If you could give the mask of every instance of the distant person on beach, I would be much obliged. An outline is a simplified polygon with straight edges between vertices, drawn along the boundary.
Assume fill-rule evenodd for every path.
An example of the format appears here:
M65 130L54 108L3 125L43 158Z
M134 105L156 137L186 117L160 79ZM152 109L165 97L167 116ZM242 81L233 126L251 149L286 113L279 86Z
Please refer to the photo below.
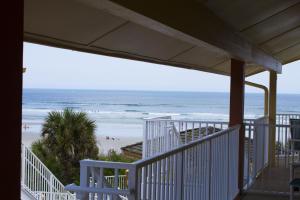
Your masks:
M25 122L23 126L23 127L25 131L30 128Z

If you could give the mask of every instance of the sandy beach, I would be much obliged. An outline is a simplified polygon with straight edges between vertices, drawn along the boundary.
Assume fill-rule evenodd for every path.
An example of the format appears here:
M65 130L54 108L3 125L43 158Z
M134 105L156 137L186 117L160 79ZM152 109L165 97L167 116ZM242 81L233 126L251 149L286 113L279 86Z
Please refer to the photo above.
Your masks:
M121 152L121 150L120 148L128 145L136 143L142 141L142 138L134 137L119 137L109 136L109 138L105 136L99 135L97 135L97 142L99 149L100 153L106 154L110 149L113 149L117 151L117 152ZM22 143L25 145L30 147L32 143L40 138L40 136L38 133L26 131L25 133L23 130L22 137Z

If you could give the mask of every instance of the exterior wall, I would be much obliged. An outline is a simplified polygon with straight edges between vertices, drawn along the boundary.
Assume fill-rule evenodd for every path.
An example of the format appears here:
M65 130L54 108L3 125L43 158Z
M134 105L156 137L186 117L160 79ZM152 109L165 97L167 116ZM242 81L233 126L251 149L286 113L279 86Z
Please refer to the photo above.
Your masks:
M1 43L1 48L2 50L0 56L1 64L0 83L1 99L0 97L1 113L2 116L0 121L1 133L0 148L2 164L0 166L0 176L3 181L1 188L1 197L9 197L9 199L20 199L20 193L21 183L20 179L21 173L21 135L22 103L22 82L23 68L22 64L23 48L23 12L24 8L23 5L24 1L20 0L11 0L7 1L3 1L1 5L0 20L1 26L2 28L0 33Z

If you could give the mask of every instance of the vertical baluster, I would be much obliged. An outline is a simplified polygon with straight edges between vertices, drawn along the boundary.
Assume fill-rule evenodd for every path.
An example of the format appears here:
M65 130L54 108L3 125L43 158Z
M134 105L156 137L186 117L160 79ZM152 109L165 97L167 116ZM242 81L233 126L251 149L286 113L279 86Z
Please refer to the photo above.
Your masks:
M184 183L183 174L184 170L183 169L184 165L183 164L185 155L184 152L180 152L176 154L176 162L177 162L175 166L176 168L176 173L175 171L176 179L174 180L175 182L175 188L176 196L175 194L176 200L181 200L183 196Z
M147 120L144 120L143 125L143 145L142 154L143 156L141 157L145 158L147 154L148 144L148 138L149 140L148 136L148 132L147 127L148 129L148 124Z
M104 169L103 168L99 168L99 175L97 187L102 188L103 188L104 184L103 185L104 173ZM99 199L103 199L104 196L103 193L97 193L98 200Z
M213 123L213 133L215 133L216 125L217 124Z
M211 195L212 191L211 193L212 187L212 182L211 177L212 173L211 175L212 163L212 142L213 141L209 140L209 164L208 168L209 170L208 169L209 173L208 171L209 176L208 185L208 199L211 199L212 196Z
M89 187L94 188L95 186L95 168L92 168L91 171L91 175L90 180ZM95 198L95 193L90 193L91 200L92 198L94 200Z
M180 145L181 139L181 124L182 123L178 122L179 126L178 124L179 129L178 132L179 130L178 141L178 147Z
M148 174L149 172L148 177L149 181L148 186L148 199L151 200L152 200L152 195L153 181L152 168L152 164L149 164L148 167L149 167Z
M194 138L194 122L192 122L192 141L196 140Z
M142 190L141 186L142 184L142 168L138 168L140 169L137 169L137 175L136 173L137 177L137 185L134 187L137 187L137 192L136 199L141 199L142 195L141 196Z
M197 144L194 148L193 152L194 154L193 170L194 171L193 180L193 199L196 199L197 186L198 170L197 170L199 166L197 165L198 163L197 164L198 160L198 152L197 150L198 146Z
M170 149L169 146L171 138L170 131L169 133L170 127L170 125L169 127L167 121L164 121L164 130L166 137L165 144L164 144L166 151Z
M192 167L193 163L193 148L189 148L187 151L189 167L189 170L187 174L188 174L187 179L188 177L188 186L187 193L188 199L192 199L193 192L192 190L193 184L192 186L193 182L193 165Z
M199 188L199 199L203 199L206 198L205 195L206 192L205 191L206 185L203 184L203 182L206 182L206 178L208 173L205 173L206 165L207 165L206 158L207 157L206 150L206 142L199 146L199 176L198 180Z
M200 151L202 146L203 146L204 143L197 145L196 148L196 165L197 167L195 168L196 172L195 189L196 190L195 199L199 199L201 198L200 196L200 192L202 188L201 187L200 182L199 182L201 178L199 177L201 177L200 172L202 167L200 163L201 157L202 156Z
M187 122L185 122L185 144L189 143L188 142L188 136L187 133L188 135L187 128Z
M284 128L285 132L285 144L284 142L285 148L285 167L288 167L288 162L289 164L288 157L288 141L287 136L288 138L287 133L288 135L287 128L287 127Z
M253 166L253 161L254 161L251 154L251 145L252 145L252 150L253 148L253 146L254 144L251 144L252 132L251 127L253 125L248 125L248 131L249 129L248 134L248 157L247 166L248 164L247 169L247 184L249 184L250 180L250 162L252 159L252 164Z
M164 137L163 139L163 135L161 135L161 121L158 121L157 132L157 133L159 140L159 146L160 152L159 150L160 153L164 151L163 143Z
M175 168L176 166L174 165L176 165L175 161L176 157L176 153L175 155L172 155L170 159L170 183L169 181L170 187L170 196L169 200L173 200L174 198L174 178L176 181L175 176L176 172Z
M199 134L198 138L201 138L202 137L202 133L201 129L202 129L201 125L201 121L199 124Z
M163 199L169 200L170 182L170 172L171 174L170 162L171 156L170 156L165 159L164 172L165 176L164 177L164 191L165 189L164 193L165 193L163 197Z
M155 125L154 129L154 133L155 145L153 155L158 154L156 153L160 152L158 143L160 142L158 141L159 139L157 135L157 121L155 121L154 124Z
M186 199L190 200L191 188L191 175L190 177L191 171L191 158L190 149L186 149L185 151L186 157L185 155L186 161L186 163L185 161L187 167L186 168L187 170L185 172L185 180L186 184L185 195Z
M37 167L37 159L36 161L35 157L32 158L34 158L33 162L34 172L34 182L33 183L34 187L34 191L37 191L37 180L38 176L37 171L38 170Z
M161 161L161 167L160 165L161 170L160 185L161 183L160 189L161 187L160 191L161 190L160 192L159 199L166 199L165 194L166 177L166 170L165 172L166 160L167 158L163 159Z
M281 139L280 144L281 142L281 155L285 154L284 153L284 126L280 127L282 128L277 128L280 129ZM276 127L276 124L275 125Z
M152 137L151 142L151 152L149 156L149 157L152 156L153 156L155 149L154 151L155 147L155 140L154 142L155 138L155 134L154 136L155 132L155 130L154 125L155 127L154 121L151 121L151 139Z
M162 173L161 168L162 160L160 160L156 162L157 164L157 190L156 194L157 192L157 198L155 199L160 199L161 191L161 182L162 184L161 179Z
M184 157L183 168L184 169L183 172L183 184L184 182L183 188L183 192L182 190L184 198L185 199L189 199L187 198L188 182L188 176L189 168L188 157L187 150L184 150L183 153Z
M148 169L146 165L144 168L143 166L142 173L142 195L141 199L144 200L148 199L147 198L147 184L148 186L147 179L147 169Z
M156 199L157 199L157 185L158 173L158 169L157 162L154 162L153 165L153 198Z
M30 154L30 174L29 187L32 191L33 189L33 177L34 179L33 171L33 166L32 165L33 161L32 163L33 157L32 159L32 154Z

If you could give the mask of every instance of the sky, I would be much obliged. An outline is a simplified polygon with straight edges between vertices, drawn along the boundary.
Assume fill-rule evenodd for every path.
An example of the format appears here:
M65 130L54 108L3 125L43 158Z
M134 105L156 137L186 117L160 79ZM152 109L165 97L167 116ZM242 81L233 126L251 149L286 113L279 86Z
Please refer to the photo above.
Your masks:
M24 43L24 49L23 64L27 70L23 77L23 88L30 88L61 89L81 89L114 90L140 90L163 91L184 91L207 92L229 92L230 82L229 77L199 71L161 65L129 60L110 57L56 48L28 43ZM283 73L278 75L278 93L293 93L300 94L300 82L299 78L300 72L300 61L283 66ZM268 86L269 73L266 72L247 78L247 80L262 84ZM246 92L261 92L259 89L246 86Z

